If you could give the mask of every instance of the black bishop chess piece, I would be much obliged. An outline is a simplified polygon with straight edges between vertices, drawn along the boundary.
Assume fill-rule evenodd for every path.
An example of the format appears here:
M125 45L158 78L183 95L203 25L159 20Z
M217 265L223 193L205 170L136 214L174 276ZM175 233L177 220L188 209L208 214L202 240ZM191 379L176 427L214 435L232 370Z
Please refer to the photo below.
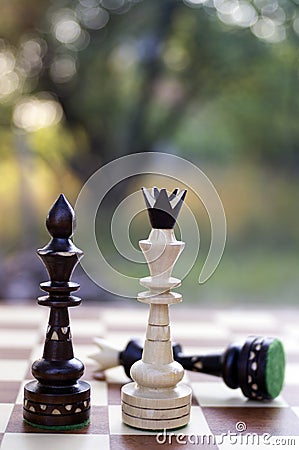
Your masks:
M46 226L52 238L48 245L36 252L45 265L50 277L50 281L41 283L41 289L49 294L38 298L38 304L50 307L49 321L44 348L43 357L32 364L32 373L36 380L26 384L24 391L23 417L26 422L33 426L44 429L63 430L81 428L89 424L90 408L90 387L88 383L79 380L84 372L84 366L82 362L74 357L70 327L68 308L81 304L81 299L70 294L80 288L79 284L70 280L73 271L79 260L83 256L83 252L74 245L71 239L75 217L73 209L62 193L50 210L46 222Z

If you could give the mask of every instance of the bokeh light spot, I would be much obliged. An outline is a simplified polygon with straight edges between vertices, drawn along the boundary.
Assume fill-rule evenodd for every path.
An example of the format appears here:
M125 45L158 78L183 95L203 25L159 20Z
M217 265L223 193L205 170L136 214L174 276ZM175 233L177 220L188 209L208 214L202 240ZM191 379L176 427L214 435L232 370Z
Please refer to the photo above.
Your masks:
M101 3L104 8L111 10L115 10L119 9L123 7L125 3L125 0L102 0Z
M49 97L45 99L31 96L21 99L16 105L13 114L13 123L19 128L31 132L57 124L62 119L63 113L61 105L56 101Z
M257 12L254 7L250 4L246 2L240 2L235 10L233 11L232 16L233 22L237 25L241 27L249 27L253 25L257 22L258 18Z
M184 4L185 3L189 6L198 7L206 3L208 1L206 0L184 0Z
M277 25L274 21L266 17L263 17L256 22L251 28L254 35L260 39L263 39L269 42L273 43L277 43L283 41L286 37L285 27Z
M71 56L66 55L64 56L59 56L55 58L50 67L50 73L51 77L55 82L59 83L63 83L67 82L73 78L76 73L76 63L75 59Z
M85 10L81 11L82 21L85 26L90 29L97 30L103 28L108 22L110 17L109 13L105 9L98 7L92 7L94 8L83 9Z
M14 72L10 72L5 74L0 77L0 98L6 97L12 94L19 86L19 79L18 75Z
M57 40L65 44L70 44L75 42L80 36L81 32L81 28L78 22L73 19L65 18L60 19L55 25L54 30L55 36Z
M14 69L15 63L15 58L13 54L10 50L4 50L0 52L0 75L2 75L10 72Z

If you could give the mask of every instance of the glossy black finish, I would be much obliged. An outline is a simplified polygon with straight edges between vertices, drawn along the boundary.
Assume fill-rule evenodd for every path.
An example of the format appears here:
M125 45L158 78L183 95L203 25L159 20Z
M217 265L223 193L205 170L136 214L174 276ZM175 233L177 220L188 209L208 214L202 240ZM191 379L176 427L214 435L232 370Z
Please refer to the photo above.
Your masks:
M186 370L221 377L228 387L235 389L240 387L245 397L252 399L259 400L272 399L266 389L265 376L267 352L274 339L275 338L251 336L246 339L244 344L230 344L223 353L203 355L184 355L180 344L173 344L173 353L174 359L180 363ZM137 361L141 359L143 350L141 343L137 340L131 340L127 345L124 351L120 352L119 357L119 362L124 368L126 375L130 378L130 370L132 365ZM252 371L250 363L252 352L258 343L260 346L260 352L259 363L256 371ZM252 389L255 384L260 388L256 391Z
M153 197L148 189L142 188L142 190L147 208L150 221L152 228L161 229L170 229L174 228L179 213L186 195L187 191L185 189L176 204L173 208L170 201L174 200L178 193L178 189L176 189L168 196L167 192L165 188L163 188L159 191L157 188L153 188Z
M41 428L58 427L77 428L88 422L90 410L90 388L87 383L78 381L84 371L84 366L82 362L74 357L68 309L81 303L81 299L69 294L79 289L79 284L69 281L72 273L79 260L83 256L83 252L75 246L71 240L74 224L74 211L62 193L50 210L46 223L48 230L52 237L51 241L43 248L37 250L38 255L45 265L50 277L50 281L41 283L41 288L49 294L38 298L38 304L51 307L43 354L42 358L34 362L32 366L32 373L36 380L27 384L24 390L24 419L28 422Z

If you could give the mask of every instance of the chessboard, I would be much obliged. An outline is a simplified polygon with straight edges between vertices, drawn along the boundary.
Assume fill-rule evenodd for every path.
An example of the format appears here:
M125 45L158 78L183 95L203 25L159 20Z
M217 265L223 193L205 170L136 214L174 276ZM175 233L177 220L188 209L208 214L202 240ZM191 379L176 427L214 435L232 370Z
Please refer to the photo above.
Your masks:
M30 368L33 361L42 356L43 343L47 325L48 309L36 305L28 306L20 304L0 306L0 439L2 450L59 450L63 449L82 450L96 449L103 450L135 450L146 447L152 450L163 448L180 449L240 449L244 448L261 449L270 447L289 449L299 448L299 310L282 310L249 309L209 309L179 305L170 309L172 340L181 344L185 354L208 353L224 350L229 343L236 341L244 341L247 336L252 334L279 337L285 346L287 361L285 385L281 395L273 401L254 401L246 399L239 389L233 390L228 388L221 379L198 373L185 373L185 381L192 387L193 395L190 423L186 427L166 433L162 432L143 431L124 425L121 421L120 392L121 386L129 381L122 367L110 369L103 373L95 373L96 365L88 356L96 352L93 337L98 336L123 349L131 338L135 337L143 339L147 320L147 306L140 304L129 306L124 302L113 306L84 305L70 310L75 355L85 363L85 373L82 378L90 383L92 391L91 424L86 428L73 431L56 432L44 431L32 427L23 422L22 413L23 389L25 383L33 379Z

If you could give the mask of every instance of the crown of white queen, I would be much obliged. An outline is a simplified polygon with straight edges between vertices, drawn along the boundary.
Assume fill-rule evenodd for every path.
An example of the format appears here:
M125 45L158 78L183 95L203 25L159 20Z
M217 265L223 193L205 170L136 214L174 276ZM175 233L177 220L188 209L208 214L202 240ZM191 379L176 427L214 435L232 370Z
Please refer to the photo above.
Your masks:
M163 229L170 229L174 228L176 221L186 195L187 191L183 190L175 189L169 196L165 188L159 189L155 187L151 189L142 188L142 189L152 228Z

